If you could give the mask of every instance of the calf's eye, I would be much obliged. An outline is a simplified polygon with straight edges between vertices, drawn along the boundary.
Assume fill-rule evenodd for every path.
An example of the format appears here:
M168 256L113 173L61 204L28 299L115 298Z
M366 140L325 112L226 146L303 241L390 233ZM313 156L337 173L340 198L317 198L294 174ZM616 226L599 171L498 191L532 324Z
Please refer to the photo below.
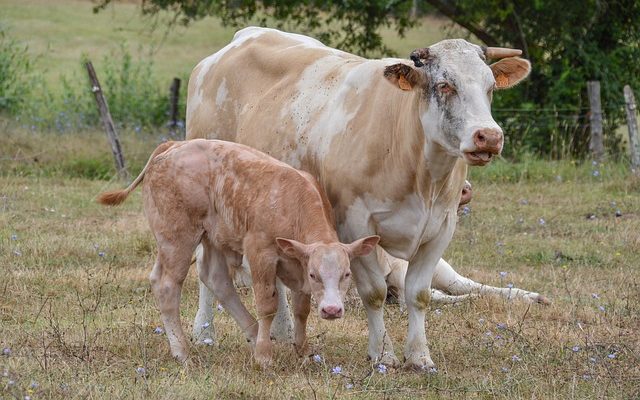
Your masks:
M345 272L344 278L349 278L351 275L350 271L349 273L348 271L346 274Z
M309 275L309 276L311 279L316 280L316 275L312 273L310 274Z

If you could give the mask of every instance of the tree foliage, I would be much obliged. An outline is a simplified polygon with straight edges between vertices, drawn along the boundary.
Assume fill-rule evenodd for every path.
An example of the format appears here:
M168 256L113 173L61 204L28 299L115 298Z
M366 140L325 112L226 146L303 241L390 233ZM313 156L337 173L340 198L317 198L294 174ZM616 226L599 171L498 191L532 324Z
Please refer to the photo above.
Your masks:
M614 129L623 121L622 88L627 83L638 91L640 71L640 2L636 0L586 0L582 1L544 0L425 0L417 3L435 9L487 45L510 46L522 49L525 57L533 62L532 76L525 84L496 96L496 116L508 130L509 148L517 148L557 156L586 154L589 134L588 127L586 84L587 80L600 80L602 85L602 101L605 108L605 137L615 146ZM177 20L186 22L209 15L219 16L227 25L242 26L257 19L264 25L270 22L279 27L286 26L312 35L329 44L364 55L389 53L379 33L380 26L392 26L400 35L416 21L408 12L415 3L410 0L345 0L341 1L295 0L276 1L272 0L142 0L142 12L154 14L162 10L174 11ZM100 0L96 10L104 7L113 0Z

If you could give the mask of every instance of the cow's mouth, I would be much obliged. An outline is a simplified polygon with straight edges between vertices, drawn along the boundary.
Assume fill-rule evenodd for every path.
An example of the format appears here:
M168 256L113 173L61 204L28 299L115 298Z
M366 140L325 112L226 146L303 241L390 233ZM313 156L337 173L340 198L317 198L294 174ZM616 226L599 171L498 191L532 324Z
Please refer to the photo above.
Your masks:
M493 158L494 154L489 152L464 152L465 158L468 164L473 165L477 165L482 166L488 164Z

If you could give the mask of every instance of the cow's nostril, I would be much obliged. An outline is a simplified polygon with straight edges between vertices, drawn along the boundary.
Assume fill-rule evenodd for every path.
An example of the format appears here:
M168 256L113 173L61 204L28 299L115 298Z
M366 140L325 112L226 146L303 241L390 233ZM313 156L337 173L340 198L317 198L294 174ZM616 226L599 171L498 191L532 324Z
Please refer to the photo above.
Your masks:
M485 135L479 132L479 133L476 134L476 138L478 143L485 143L486 141L486 139Z

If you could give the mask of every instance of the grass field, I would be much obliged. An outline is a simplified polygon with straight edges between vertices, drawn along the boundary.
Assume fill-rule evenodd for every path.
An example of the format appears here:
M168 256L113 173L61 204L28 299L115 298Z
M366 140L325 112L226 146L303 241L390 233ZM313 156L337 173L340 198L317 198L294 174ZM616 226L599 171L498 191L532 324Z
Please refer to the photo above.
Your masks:
M102 208L93 201L98 192L121 185L116 181L86 179L111 162L106 141L99 131L60 136L26 132L2 121L3 143L0 154L0 263L3 273L0 290L0 398L192 398L276 398L505 398L638 398L640 383L640 180L626 173L624 165L533 161L515 166L502 162L471 171L475 197L469 214L463 217L446 257L463 275L500 287L509 284L540 292L553 299L549 307L485 297L457 306L433 306L428 315L428 331L433 359L439 367L438 374L423 375L401 371L380 372L365 359L367 333L365 312L356 297L349 300L346 318L333 322L321 321L313 313L307 330L321 362L301 362L289 346L277 345L275 370L265 373L256 371L239 330L226 312L216 312L217 343L213 346L192 347L189 362L183 367L170 358L166 336L153 333L161 323L147 279L156 249L143 217L139 191L121 208ZM160 138L124 132L122 140L131 169L139 169ZM400 354L407 325L406 316L396 305L386 307L386 322ZM196 278L192 271L184 288L182 306L183 326L190 331L197 304ZM80 150L88 162L71 168ZM243 298L252 305L250 292L244 291ZM335 366L342 366L341 374L331 373Z
M83 55L88 55L100 73L100 61L106 56L118 52L122 44L126 44L132 53L147 61L151 53L156 77L168 86L173 77L187 77L197 62L221 48L230 41L236 29L222 26L217 18L205 18L186 27L177 25L165 37L167 20L172 16L164 14L155 19L141 15L135 3L115 3L96 15L92 13L93 2L86 0L0 0L0 23L7 27L11 35L28 46L30 54L39 57L36 67L54 87L61 75L70 76L77 73L84 73L80 68L80 61ZM384 30L385 42L405 58L413 49L428 45L444 37L444 22L429 18L421 25L409 31L406 38L400 38L390 29Z

